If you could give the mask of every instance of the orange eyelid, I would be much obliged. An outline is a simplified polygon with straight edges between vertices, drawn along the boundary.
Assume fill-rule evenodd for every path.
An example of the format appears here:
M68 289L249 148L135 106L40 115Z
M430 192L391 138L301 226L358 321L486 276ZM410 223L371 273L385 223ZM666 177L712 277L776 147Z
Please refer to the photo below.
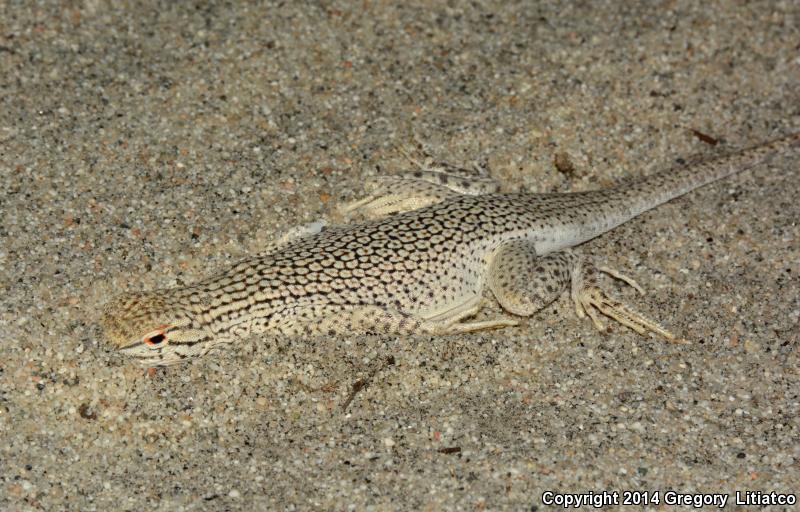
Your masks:
M159 345L168 339L165 333L169 326L170 325L164 325L158 327L153 331L149 333L143 337L143 342L150 346L154 346ZM160 337L164 338L157 341L152 341L152 338Z

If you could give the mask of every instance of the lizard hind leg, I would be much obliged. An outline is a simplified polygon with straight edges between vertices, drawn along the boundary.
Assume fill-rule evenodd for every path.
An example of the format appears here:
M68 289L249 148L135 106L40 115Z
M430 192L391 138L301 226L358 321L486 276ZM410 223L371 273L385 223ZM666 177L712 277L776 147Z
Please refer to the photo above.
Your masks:
M569 288L570 272L575 256L566 251L553 253L543 256L538 256L533 243L523 240L514 240L505 243L496 251L489 266L488 285L501 306L511 313L522 316L530 316L550 304Z
M599 287L597 277L600 272L610 275L625 282L637 290L640 294L644 293L641 287L633 280L617 271L604 267L598 267L582 262L580 258L576 258L572 272L571 296L575 304L577 313L580 318L589 317L597 329L603 331L605 328L600 318L600 314L610 318L642 335L651 332L663 338L669 342L685 344L686 340L679 338L656 322L633 310L620 301L608 295Z
M568 250L538 256L532 243L522 240L514 240L503 244L496 252L490 264L488 279L488 285L503 308L512 313L523 316L530 316L550 304L566 291L570 290L579 318L589 317L598 330L606 330L600 316L606 316L643 335L649 332L656 334L671 342L680 343L685 342L655 322L643 316L607 294L599 287L597 276L599 272L606 273L627 283L643 294L641 287L633 280L614 270L585 263L576 253Z

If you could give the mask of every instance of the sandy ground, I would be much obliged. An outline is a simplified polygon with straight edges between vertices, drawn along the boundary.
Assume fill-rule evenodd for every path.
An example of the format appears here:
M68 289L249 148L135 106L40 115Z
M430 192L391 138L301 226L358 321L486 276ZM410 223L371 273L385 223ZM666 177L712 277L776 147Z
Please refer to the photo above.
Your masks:
M256 338L185 366L149 372L109 351L96 324L100 307L118 292L187 284L253 252L292 225L329 217L336 203L358 197L363 178L408 167L397 149L417 136L439 157L462 164L488 157L493 173L511 189L582 190L611 185L618 179L654 171L696 155L710 157L800 129L800 5L795 1L719 2L609 2L595 9L573 3L497 2L404 3L400 7L377 1L227 6L133 3L121 8L91 1L23 7L2 4L0 18L0 507L4 510L390 510L542 510L542 492L661 491L694 492L800 492L798 372L800 242L799 157L788 156L665 205L586 245L586 253L635 277L650 293L643 298L610 282L616 294L695 342L688 346L668 345L615 326L602 334L576 316L566 297L516 328L459 337L356 337L316 341ZM713 147L692 129L721 141Z

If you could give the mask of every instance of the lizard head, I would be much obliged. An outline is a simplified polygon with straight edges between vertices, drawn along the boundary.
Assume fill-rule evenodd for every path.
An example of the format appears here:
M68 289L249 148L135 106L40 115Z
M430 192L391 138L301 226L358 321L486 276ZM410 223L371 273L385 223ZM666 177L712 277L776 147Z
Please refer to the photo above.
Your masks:
M115 298L105 306L100 322L109 343L118 351L137 360L142 366L155 367L174 365L194 356L204 355L210 349L214 339L213 335L207 327L199 323L198 306L185 301L177 300L166 290L152 292L124 294Z

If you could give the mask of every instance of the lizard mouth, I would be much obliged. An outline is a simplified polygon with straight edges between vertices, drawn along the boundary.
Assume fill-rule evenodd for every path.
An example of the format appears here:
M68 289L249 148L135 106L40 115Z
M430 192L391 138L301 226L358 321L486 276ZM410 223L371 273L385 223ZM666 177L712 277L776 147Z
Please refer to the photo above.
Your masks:
M125 347L118 348L118 351L124 355L134 360L143 367L167 367L176 365L183 362L188 358L177 353L158 349L150 349L141 342Z

